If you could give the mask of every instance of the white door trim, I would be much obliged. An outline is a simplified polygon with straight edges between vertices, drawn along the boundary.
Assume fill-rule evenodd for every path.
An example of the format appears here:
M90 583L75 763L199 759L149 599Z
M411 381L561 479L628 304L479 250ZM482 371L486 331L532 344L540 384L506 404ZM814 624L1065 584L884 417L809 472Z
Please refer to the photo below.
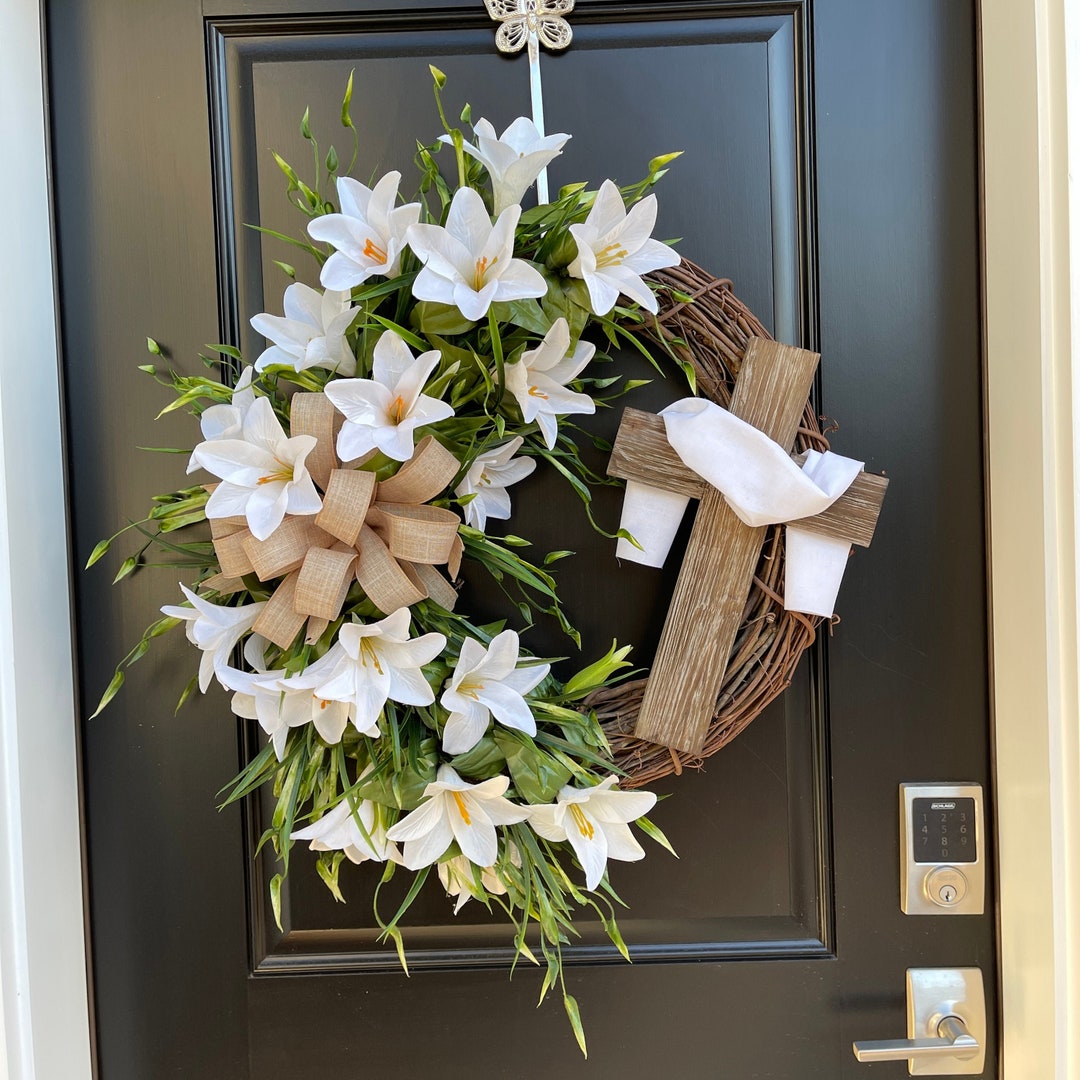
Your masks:
M0 145L5 146L5 182L9 208L5 215L5 249L0 259L0 657L0 1075L16 1080L89 1080L91 1074L69 586L69 562L60 395L41 14L38 0L8 0L0 17Z
M1074 178L1080 165L1080 72L1077 48L1080 12L1076 0L982 0L982 30L986 369L992 655L1003 1014L1004 1070L1008 1080L1063 1080L1080 1075L1080 975L1077 829L1080 825L1080 752L1078 746L1077 620L1078 512L1075 466L1080 429L1080 384L1075 347L1080 329L1080 199Z
M1002 979L1004 1006L1004 1075L1010 1080L1065 1080L1080 1074L1080 687L1077 674L1080 556L1075 468L1080 435L1080 191L1080 13L1078 0L981 0L982 36L989 516ZM18 211L6 215L7 250L0 263L0 605L0 1080L83 1080L92 1076L86 983L67 562L68 558L55 315L40 0L7 0L0 18L0 145L19 149L7 157L8 192L19 192Z

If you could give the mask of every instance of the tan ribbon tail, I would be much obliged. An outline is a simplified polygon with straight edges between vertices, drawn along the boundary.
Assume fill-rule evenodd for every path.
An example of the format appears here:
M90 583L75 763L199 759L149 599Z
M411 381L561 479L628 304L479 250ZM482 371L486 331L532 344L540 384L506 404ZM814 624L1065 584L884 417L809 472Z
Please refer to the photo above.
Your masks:
M350 547L355 545L375 493L376 479L374 472L336 469L331 472L323 501L323 508L315 518L315 525Z
M308 551L299 573L294 599L294 607L301 614L331 621L338 617L351 583L353 567L357 557L355 551L328 550L314 547Z
M246 586L242 579L237 577L230 577L222 573L218 573L204 580L198 586L200 590L211 590L220 595L230 595L245 590Z
M378 523L385 528L387 546L394 557L411 563L445 564L450 556L461 520L452 511L427 505L405 505L380 501L375 506Z
M452 580L457 580L459 576L461 563L464 552L464 545L459 534L455 536L451 549L450 556L447 562L447 567Z
M255 571L244 544L252 538L250 531L245 529L214 539L213 544L221 573L228 578L240 578Z
M445 610L450 612L454 609L458 596L457 590L443 576L434 566L419 563L414 565L405 564L403 568L414 573L427 592L429 598Z
M330 620L317 618L312 616L307 619L307 627L305 635L305 644L310 645L314 645L319 639L330 624Z
M335 444L338 425L336 419L340 415L328 397L323 393L297 392L291 397L290 416L290 432L291 436L308 435L315 437L317 441L316 447L310 452L305 461L306 468L319 488L325 492L332 471L338 467Z
M282 649L287 649L306 622L307 616L299 613L295 610L294 601L299 573L295 570L285 578L274 592L254 623L253 630Z
M301 566L310 548L326 548L334 544L334 538L316 527L311 517L288 517L266 540L261 541L251 536L244 540L243 546L260 581L266 581L291 572Z
M359 534L359 558L356 564L356 578L367 595L384 614L390 614L402 607L408 607L426 597L426 593L407 574L371 527L364 525Z
M395 475L380 484L377 497L380 502L416 504L427 503L443 492L458 472L460 464L457 458L429 435L424 438L417 447L412 458L402 466Z

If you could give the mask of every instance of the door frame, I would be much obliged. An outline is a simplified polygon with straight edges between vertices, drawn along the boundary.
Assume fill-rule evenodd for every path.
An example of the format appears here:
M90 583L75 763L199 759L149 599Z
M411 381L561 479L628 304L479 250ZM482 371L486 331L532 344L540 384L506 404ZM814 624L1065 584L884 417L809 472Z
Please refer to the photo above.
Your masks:
M1080 0L980 0L985 397L996 835L998 851L1003 1073L1009 1080L1063 1080L1080 1073L1080 685L1077 662L1080 558L1075 462L1080 448ZM93 1075L79 804L70 591L69 565L56 304L41 0L9 0L0 19L0 143L20 148L8 165L23 202L5 221L16 251L0 261L0 319L6 345L0 357L0 1080L88 1079Z
M1002 1037L1008 1080L1080 1075L1080 723L1077 651L1079 543L1076 465L1080 431L1080 5L1076 0L983 0L980 6L986 423L992 686L1003 1020Z

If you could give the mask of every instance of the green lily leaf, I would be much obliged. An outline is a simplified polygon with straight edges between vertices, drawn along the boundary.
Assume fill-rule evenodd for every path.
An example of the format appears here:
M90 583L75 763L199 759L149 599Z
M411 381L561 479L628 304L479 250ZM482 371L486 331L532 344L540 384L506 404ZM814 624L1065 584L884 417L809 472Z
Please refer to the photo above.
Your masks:
M505 754L490 733L488 734L471 750L452 759L450 765L462 776L476 781L488 779L503 772L506 762Z
M497 321L501 323L509 323L541 336L545 335L550 328L551 320L547 318L539 303L534 298L508 302L500 302L490 305Z
M389 771L366 782L356 789L357 796L383 805L405 810L414 809L421 801L427 784L434 781L436 772L434 758L424 755L415 764L403 762L397 771Z
M584 282L573 279L562 279L550 276L548 292L541 301L541 306L546 317L552 322L561 317L566 319L570 329L572 344L579 339L590 317L588 292Z
M411 324L425 335L454 336L468 333L477 324L466 319L455 306L430 301L421 301L416 304L410 317Z
M283 929L281 919L281 890L284 879L283 875L279 873L273 876L269 884L269 891L273 916L276 925L279 931Z
M511 730L497 729L493 732L493 737L505 757L516 790L521 798L532 804L552 802L559 791L570 779L570 771L560 764L550 755L541 749L526 736Z

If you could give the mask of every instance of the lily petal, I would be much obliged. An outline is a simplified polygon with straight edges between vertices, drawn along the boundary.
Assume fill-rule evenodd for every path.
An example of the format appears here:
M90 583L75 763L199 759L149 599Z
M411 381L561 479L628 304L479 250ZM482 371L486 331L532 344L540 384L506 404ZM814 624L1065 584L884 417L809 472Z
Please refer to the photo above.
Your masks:
M455 805L451 806L448 812L450 827L463 855L478 866L486 866L494 863L498 855L498 841L494 826L486 812L486 807L480 805L479 801L466 795L459 798L466 806L462 809Z
M454 838L450 822L441 813L431 830L413 840L406 841L403 853L403 863L409 870L418 870L435 862L446 852ZM390 839L398 839L390 829L387 834Z
M531 826L542 838L555 842L567 841L567 833L562 824L563 808L553 804L532 805L529 809L529 822Z
M445 725L442 738L442 749L447 754L453 756L465 753L472 749L482 738L488 726L488 716L486 710L482 713L472 712L452 712Z
M608 845L607 836L603 829L593 824L583 812L580 817L567 814L566 823L567 838L586 874L586 889L595 890L604 876L608 854Z

